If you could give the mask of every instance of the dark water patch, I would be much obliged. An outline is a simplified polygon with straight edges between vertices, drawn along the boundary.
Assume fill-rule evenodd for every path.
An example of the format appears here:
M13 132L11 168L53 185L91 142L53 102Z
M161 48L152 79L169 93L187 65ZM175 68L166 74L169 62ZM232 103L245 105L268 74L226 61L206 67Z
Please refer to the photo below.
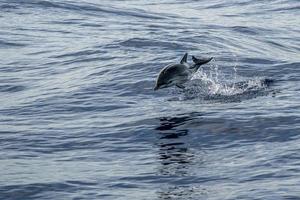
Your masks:
M61 55L51 56L49 57L52 58L60 58L71 57L75 57L75 58L79 56L95 55L96 53L96 55L106 53L106 51L100 50L84 50L76 52L65 53Z
M65 19L67 20L57 21L53 21L55 20L47 22L46 23L50 24L54 25L52 24L63 25L78 25L82 23L83 19Z
M118 94L118 96L127 97L125 96L129 97L136 93L142 94L144 95L148 95L152 96L154 94L154 90L153 90L155 83L154 85L154 81L146 80L138 80L140 81L136 81L130 84L122 84L122 89L120 86L116 85L117 88L118 86L121 91Z
M135 182L141 183L164 184L168 183L172 185L185 185L201 183L213 182L217 181L226 180L226 178L214 176L210 177L206 177L196 178L197 177L191 175L177 174L178 175L170 174L164 174L164 171L160 174L155 176L147 175L132 177L127 177L120 179L120 181L124 181Z
M111 105L107 104L104 106L92 106L76 105L72 106L70 105L66 106L66 105L57 106L56 109L62 111L66 112L83 113L95 112L112 111L114 110L127 108L130 106L122 105L116 105L112 103Z
M243 63L247 63L252 65L253 64L257 64L270 65L278 63L278 61L276 60L267 59L256 57L258 58L248 57L242 57L244 58L239 58L239 61Z
M296 135L298 138L299 134L295 130L285 131L285 135L281 133L285 130L281 128L290 123L290 120L294 121L298 121L300 120L295 118L291 116L292 117L280 117L268 118L260 117L252 118L243 122L244 121L238 121L226 124L226 129L225 127L218 130L217 126L218 127L223 120L218 120L214 122L216 127L211 127L212 133L216 133L217 135L212 134L210 139L213 145L222 145L222 142L226 142L226 141L230 143L234 140L241 140L240 143L255 143L259 141L270 142L280 142L291 141ZM264 123L268 123L268 128L261 130L256 130L254 126L263 125ZM219 137L217 133L221 134ZM204 127L209 127L208 125Z
M165 29L169 30L173 30L184 29L185 28L184 24L179 23L175 25L171 24L167 24L155 23L148 23L150 24L146 24L146 28L147 26L148 30L150 30L154 31L153 34L157 34L158 31L163 31Z
M291 116L289 117L267 117L269 118L261 117L253 117L246 120L237 120L218 118L211 118L209 113L197 113L196 112L189 114L182 114L177 117L165 117L158 119L158 124L156 130L160 137L158 143L163 149L185 148L187 142L189 147L202 148L217 148L221 145L231 144L238 145L256 143L257 141L264 142L273 142L278 141L285 142L292 141L295 137L299 137L299 135L295 130L285 131L285 134L282 134L283 128L291 122L299 121L299 118ZM265 124L266 122L269 128L264 130L255 130L256 126ZM195 141L194 137L198 138ZM231 148L234 146L227 146ZM196 141L201 141L200 143Z
M284 195L281 197L287 200L299 200L299 196L297 195L291 195L285 194L287 195Z
M83 106L85 105L78 106L59 103L59 101L57 102L53 102L54 104L45 104L41 103L36 105L39 107L26 106L18 108L8 109L2 109L0 113L7 114L7 116L29 117L34 115L37 116L43 116L50 112L51 113L57 115L57 116L62 115L75 114L79 112L83 114L85 113L96 112L112 111L114 110L127 108L130 106L122 105L116 105L113 103L100 106Z
M214 9L223 8L229 6L227 3L219 3L217 4L210 5L204 8L208 9Z
M268 173L268 172L266 173L256 174L250 177L248 178L250 179L246 179L242 181L239 182L242 183L243 183L255 181L267 180L272 181L279 179L283 179L291 177L290 176L289 174L285 175L281 175L277 173L279 172L274 173L276 172Z
M299 70L300 62L284 62L286 63L276 64L272 66L275 68L288 69L292 70L293 69L297 71Z
M141 188L140 184L128 183L114 183L116 184L112 184L108 187L115 188L113 189L121 188L121 189L123 188L128 189L137 188Z
M201 184L199 185L169 185L161 187L157 192L157 194L158 198L163 200L174 199L204 199L208 198L209 194L209 190L206 188L202 186L200 186Z
M18 8L16 7L18 6L7 3L5 5L5 3L1 5L0 4L0 9L4 11L14 10Z
M11 42L9 41L0 40L0 48L4 48L17 47L24 47L29 45L22 43Z
M81 185L79 186L81 187L74 185L71 180L71 183L37 183L27 184L13 185L1 186L0 189L0 194L1 198L8 200L27 199L35 199L44 198L48 199L46 196L47 196L46 192L53 192L57 193L58 198L60 196L59 193L63 193L65 194L74 192L74 190L83 189L88 189L87 185ZM45 192L45 196L44 195Z
M39 55L43 54L52 53L52 50L41 50L39 51L38 51L30 53L26 53L26 55Z
M112 70L108 69L102 69L98 72L94 72L86 76L85 78L88 79L96 77L99 77L104 75L110 72Z
M94 141L91 139L87 139L84 141L77 141L73 139L67 139L61 138L57 140L55 144L45 144L48 143L44 140L39 142L40 141L35 141L35 143L26 142L28 143L24 149L32 154L36 153L37 154L55 154L59 152L62 152L76 150L91 150L96 148L100 148L103 143L99 141ZM74 159L76 160L75 156L72 160Z
M222 16L230 18L235 18L240 16L237 14L223 14Z
M95 27L93 28L103 27L103 25L94 23L81 23L80 26L85 27Z
M229 3L231 2L225 2L217 3L204 7L207 9L217 9L221 8L234 7L240 7L247 6L253 4L253 1L248 0L246 1L237 1L233 2Z
M62 65L72 65L76 63L85 63L97 61L101 61L101 58L97 57L92 57L94 58L80 58L72 59L65 61L61 62Z
M300 62L284 62L286 63L275 64L271 66L268 70L268 72L273 74L277 75L279 80L294 81L299 81L300 79L300 75L298 74L300 71L300 67L299 69L300 63Z
M194 114L196 114L197 117L202 115L199 113L192 113L188 114L182 114L175 117L163 117L159 119L161 125L154 129L160 131L168 131L172 130L177 127L184 124L189 121L193 119Z
M289 6L284 6L279 8L269 9L269 11L280 12L294 11L298 11L299 13L300 7L299 5L287 5Z
M299 48L292 45L286 44L285 43L281 41L267 40L268 41L264 41L268 44L272 46L272 48L275 48L282 51L290 52L294 53L298 52L298 49L296 48Z
M144 48L150 47L165 49L187 49L184 46L176 42L170 42L154 40L152 39L153 40L142 38L132 38L125 41L119 43L119 45L126 47L132 47L141 49Z
M286 46L282 44L278 43L280 42L270 41L268 41L266 42L274 46L281 48L286 48Z
M152 20L158 20L165 19L164 17L154 14L149 13L142 10L129 10L111 7L104 7L106 6L91 3L61 2L56 2L46 1L37 0L33 1L13 1L10 3L14 3L19 6L31 8L50 9L60 9L72 12L78 12L85 15L96 15L98 16L104 14L120 16L127 17L133 17Z
M29 33L32 29L28 28L27 30L27 28L13 27L11 31L7 32L9 31L1 31L0 34L5 35L9 35L13 37L11 38L18 38L16 37L27 38L27 39L30 38L34 37L37 38L43 38L40 36L36 35L32 36L32 33L27 34L23 32L23 30L26 31L26 29Z
M73 32L62 30L58 30L38 28L17 28L14 30L21 31L36 32L40 32L45 33L43 32L50 33L57 33L66 34L70 34ZM33 36L35 37L44 38L44 36Z
M236 94L228 96L229 95L210 95L203 98L204 100L209 102L210 103L229 103L240 102L253 99L255 98L269 95L270 93L274 95L274 92L262 90L260 90L254 91L250 90L240 94Z
M6 93L10 93L19 92L25 90L26 88L25 86L17 85L0 85L0 92Z
M251 35L254 36L252 35L257 35L258 33L254 28L243 26L234 26L229 28L232 29L234 31L245 34Z
M88 186L95 186L98 184L95 182L85 182L81 181L69 180L71 181L66 181L66 183L71 185L78 186L83 186L81 185Z
M77 130L82 126L78 126L78 129L72 128L69 129L67 135L62 131L54 129L42 130L42 128L36 128L34 132L18 133L17 134L7 133L9 140L4 140L0 139L2 143L2 149L8 152L14 152L5 156L0 154L0 159L28 159L37 158L42 155L48 156L52 155L56 155L59 153L64 154L65 152L76 151L91 151L100 148L104 151L109 152L117 152L130 150L128 151L133 152L142 152L144 148L139 149L137 145L131 147L124 142L125 140L124 138L120 138L120 135L113 136L108 134L106 137L104 132L100 130L96 132L88 131L84 133L79 133L81 132ZM71 157L61 157L57 158L57 161L92 161L96 157L91 158L83 155L82 154ZM45 123L45 127L50 125ZM22 136L22 139L19 138ZM39 120L35 120L36 122Z

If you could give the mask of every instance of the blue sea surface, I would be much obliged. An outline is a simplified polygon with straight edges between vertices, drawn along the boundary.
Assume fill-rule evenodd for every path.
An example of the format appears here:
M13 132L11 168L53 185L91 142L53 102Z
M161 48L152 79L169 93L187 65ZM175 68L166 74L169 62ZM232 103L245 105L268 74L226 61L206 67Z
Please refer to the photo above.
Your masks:
M300 0L272 0L266 1L244 0L121 0L0 0L0 200L66 200L70 199L141 200L201 200L265 200L300 199ZM155 80L159 72L166 64L178 62L186 51L190 55L215 58L201 68L183 90L174 87L153 91Z

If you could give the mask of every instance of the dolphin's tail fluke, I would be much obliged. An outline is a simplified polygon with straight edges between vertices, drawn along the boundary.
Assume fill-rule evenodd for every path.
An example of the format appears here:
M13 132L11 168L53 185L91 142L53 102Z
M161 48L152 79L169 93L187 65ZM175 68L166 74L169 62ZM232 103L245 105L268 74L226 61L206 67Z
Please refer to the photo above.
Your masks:
M200 59L193 56L192 55L192 59L195 64L191 67L190 68L190 69L194 69L194 71L197 71L201 65L205 64L209 62L213 59L213 57L206 59Z

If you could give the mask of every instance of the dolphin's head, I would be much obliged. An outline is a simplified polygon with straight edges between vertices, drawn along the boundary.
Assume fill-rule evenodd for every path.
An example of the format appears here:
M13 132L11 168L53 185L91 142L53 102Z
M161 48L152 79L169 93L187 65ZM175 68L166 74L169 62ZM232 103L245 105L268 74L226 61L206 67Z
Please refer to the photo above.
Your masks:
M186 73L184 73L186 69L186 68L184 65L180 64L171 64L162 69L159 74L156 80L156 84L155 85L154 90L156 90L173 86L182 81L182 78L186 78Z
M188 54L186 53L185 53L180 62L180 64L171 64L163 68L160 72L157 78L155 88L154 86L154 90L156 90L168 87L175 85L181 84L187 81L190 74L190 73L187 62L187 58Z
M162 72L160 72L157 78L156 83L154 89L155 90L156 90L172 86L172 82L173 82L170 76L169 75Z

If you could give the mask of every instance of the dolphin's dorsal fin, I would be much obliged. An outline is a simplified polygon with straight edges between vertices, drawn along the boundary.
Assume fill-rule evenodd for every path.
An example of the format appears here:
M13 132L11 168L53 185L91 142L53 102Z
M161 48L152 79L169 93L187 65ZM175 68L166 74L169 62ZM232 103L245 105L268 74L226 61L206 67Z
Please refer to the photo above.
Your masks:
M185 53L180 62L180 64L186 63L187 61L187 59L188 53Z

